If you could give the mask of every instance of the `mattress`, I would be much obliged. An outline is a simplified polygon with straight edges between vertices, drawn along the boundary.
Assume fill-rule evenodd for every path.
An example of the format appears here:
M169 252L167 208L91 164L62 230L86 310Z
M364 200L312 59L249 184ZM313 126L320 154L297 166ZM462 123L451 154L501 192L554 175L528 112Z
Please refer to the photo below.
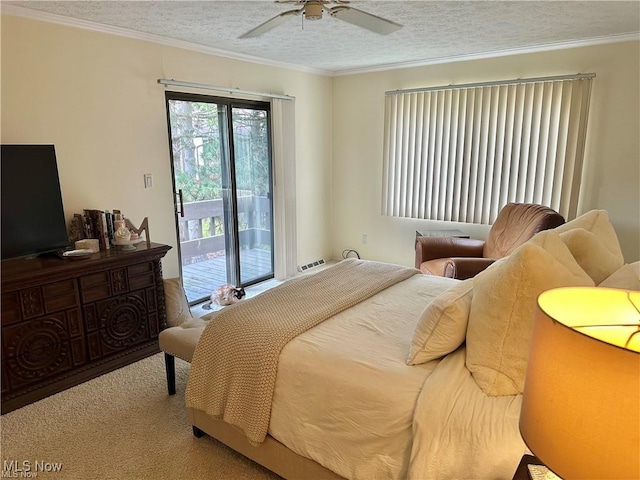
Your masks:
M415 366L405 365L416 323L425 307L439 294L458 281L441 277L416 275L329 319L295 338L281 352L272 407L269 434L299 455L312 459L345 478L403 478L407 475L413 440L412 427L414 411L424 383L438 364L438 360Z

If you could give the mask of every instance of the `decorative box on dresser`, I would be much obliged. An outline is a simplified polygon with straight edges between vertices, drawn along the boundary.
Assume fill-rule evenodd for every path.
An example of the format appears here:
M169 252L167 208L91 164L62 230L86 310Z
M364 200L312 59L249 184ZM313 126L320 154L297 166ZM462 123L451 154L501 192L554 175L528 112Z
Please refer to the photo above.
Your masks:
M161 265L160 261L171 247L166 245L139 243L134 251L125 251L115 248L94 254L90 258L79 260L64 259L53 256L28 259L11 259L2 262L1 332L2 340L1 390L3 414L158 352L158 332L166 327L166 314Z

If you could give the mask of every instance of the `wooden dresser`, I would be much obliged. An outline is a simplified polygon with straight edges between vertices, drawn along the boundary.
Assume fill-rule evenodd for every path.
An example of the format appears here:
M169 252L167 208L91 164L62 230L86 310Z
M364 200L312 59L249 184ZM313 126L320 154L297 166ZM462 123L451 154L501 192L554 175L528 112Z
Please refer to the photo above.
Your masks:
M15 259L3 261L1 275L1 338L2 342L1 389L3 414L70 387L158 352L158 332L166 327L166 311L160 260L171 247L165 245L140 243L133 252L115 248L92 255L89 259L75 260L52 257L29 259Z

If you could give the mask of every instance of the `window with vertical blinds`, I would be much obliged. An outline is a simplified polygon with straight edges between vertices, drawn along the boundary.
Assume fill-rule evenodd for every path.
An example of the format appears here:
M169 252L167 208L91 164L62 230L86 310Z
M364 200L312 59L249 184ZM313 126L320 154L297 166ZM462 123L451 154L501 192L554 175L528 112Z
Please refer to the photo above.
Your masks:
M508 202L536 203L551 207L568 219L576 216L582 168L592 74L567 77L535 79L390 92L386 93L385 116L382 214L391 216L485 224L492 224L500 209Z

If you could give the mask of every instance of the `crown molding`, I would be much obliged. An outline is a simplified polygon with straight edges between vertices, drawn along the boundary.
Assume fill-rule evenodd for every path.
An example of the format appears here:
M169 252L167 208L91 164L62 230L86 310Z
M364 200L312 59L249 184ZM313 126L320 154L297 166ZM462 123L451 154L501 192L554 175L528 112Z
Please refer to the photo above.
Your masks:
M597 37L585 40L544 44L521 48L506 49L502 50L482 53L438 58L419 61L402 62L391 64L386 64L374 67L369 67L346 69L333 72L331 76L344 76L408 68L412 68L440 64L486 59L514 55L527 54L584 47L623 42L636 41L640 41L640 34L634 33L603 37Z
M185 41L172 39L153 34L138 32L132 30L49 13L0 2L0 13L6 14L103 33L125 37L225 58L308 73L333 77L372 73L392 70L421 67L432 65L486 59L514 55L537 53L550 51L640 40L640 34L636 33L594 38L584 40L543 44L529 47L508 49L474 54L445 57L387 64L369 67L328 70L269 60L260 57L232 52Z
M192 51L205 54L263 65L288 69L302 72L327 76L331 76L335 72L328 70L319 69L285 62L274 61L250 55L232 52L185 41L173 39L153 34L139 32L128 29L60 15L35 10L0 2L0 13L82 29L102 33L110 34Z

